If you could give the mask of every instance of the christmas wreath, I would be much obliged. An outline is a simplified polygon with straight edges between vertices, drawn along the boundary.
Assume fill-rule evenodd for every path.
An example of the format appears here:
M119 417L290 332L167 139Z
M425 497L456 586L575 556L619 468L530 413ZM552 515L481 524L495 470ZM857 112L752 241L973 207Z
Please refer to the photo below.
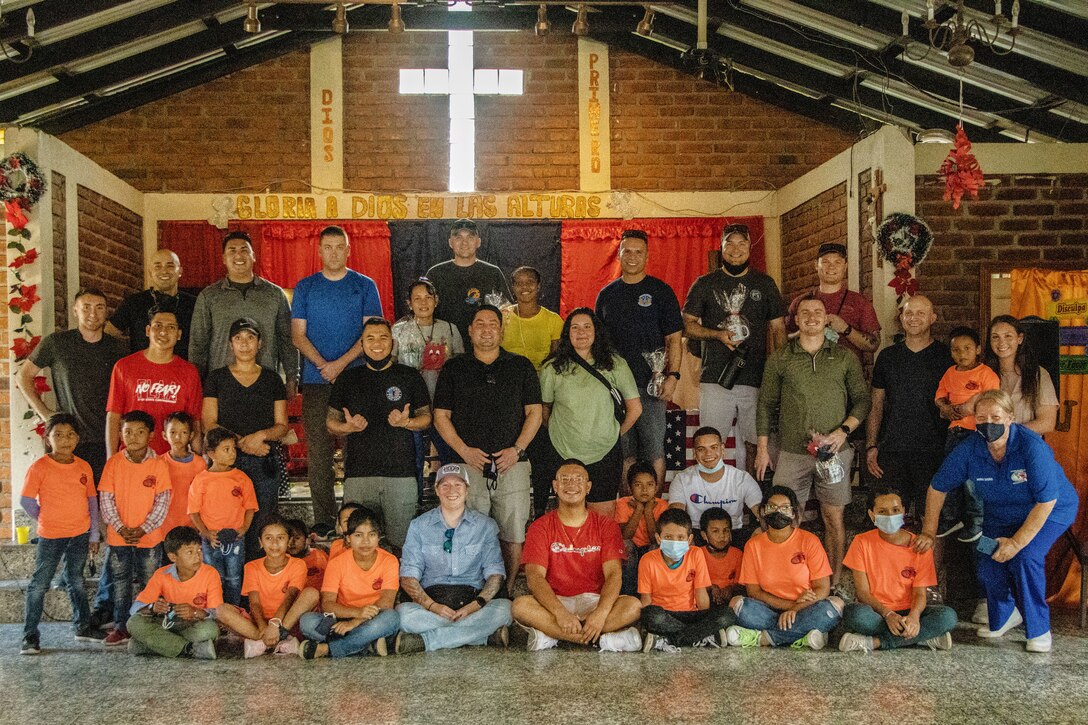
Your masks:
M9 205L13 203L24 209L29 209L40 200L46 189L46 182L38 167L29 157L22 153L15 153L0 161L0 201Z
M927 224L921 218L905 213L893 213L887 217L878 229L875 242L883 259L894 266L896 272L888 285L894 289L899 297L914 295L917 291L918 283L910 271L924 260L933 242L933 235Z

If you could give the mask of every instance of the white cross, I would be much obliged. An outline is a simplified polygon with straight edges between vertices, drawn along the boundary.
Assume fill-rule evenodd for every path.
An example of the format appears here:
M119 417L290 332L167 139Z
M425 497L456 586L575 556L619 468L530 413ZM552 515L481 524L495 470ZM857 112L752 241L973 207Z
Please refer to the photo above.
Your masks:
M473 31L464 31L449 31L448 69L400 69L400 94L425 94L448 95L450 124L449 143L449 192L475 191L475 95L519 95L523 94L524 74L523 70L497 69L474 69Z

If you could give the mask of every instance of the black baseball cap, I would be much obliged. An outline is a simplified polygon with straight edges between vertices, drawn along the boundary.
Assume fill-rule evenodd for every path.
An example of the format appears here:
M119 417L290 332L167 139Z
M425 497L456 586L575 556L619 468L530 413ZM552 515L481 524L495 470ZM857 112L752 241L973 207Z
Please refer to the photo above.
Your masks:
M846 246L840 243L824 243L819 248L817 256L817 260L827 254L834 253L841 255L844 259L848 257Z
M470 231L472 234L479 235L478 228L476 222L470 219L461 218L455 221L450 230L450 236L452 236L462 229Z
M232 338L243 331L251 331L259 340L261 337L261 333L255 321L250 318L239 318L232 323L229 330L229 338Z

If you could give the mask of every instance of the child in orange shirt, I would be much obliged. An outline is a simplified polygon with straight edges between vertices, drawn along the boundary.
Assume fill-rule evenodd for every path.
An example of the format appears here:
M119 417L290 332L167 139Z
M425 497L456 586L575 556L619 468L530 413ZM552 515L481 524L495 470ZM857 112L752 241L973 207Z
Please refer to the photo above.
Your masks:
M121 416L121 433L124 449L110 457L105 465L99 487L101 515L107 527L107 543L110 547L109 562L113 578L112 593L115 626L103 642L108 646L124 645L130 638L124 624L128 617L134 592L146 586L161 561L160 545L163 539L162 525L168 512L172 488L168 469L164 460L155 456L149 445L154 429L154 418L144 411L134 410Z
M738 582L740 568L742 563L742 550L731 545L732 529L732 518L724 508L713 507L704 511L700 519L700 529L707 543L702 549L704 554L711 580L710 595L712 607L727 606L733 597L744 592Z
M352 513L362 507L358 503L346 501L341 506L338 512L335 530L337 537L331 542L328 552L328 557L330 561L351 548L348 544L348 522Z
M795 491L783 486L774 486L765 494L761 509L762 518L768 529L751 537L745 546L739 581L746 586L747 596L737 596L729 604L737 616L737 624L728 628L727 636L730 646L791 646L796 649L807 647L816 651L826 646L827 634L839 623L844 604L839 597L829 596L831 569L826 553L816 536L797 527L801 511Z
M246 659L262 655L271 647L276 654L298 654L298 640L289 634L302 612L296 612L292 608L300 592L306 585L306 565L302 560L288 555L289 527L279 516L271 516L263 521L259 533L259 540L266 556L245 564L242 591L248 598L249 608L248 616L235 606L224 603L218 610L217 617L220 623L244 637L243 653Z
M300 628L307 639L300 644L299 654L306 660L324 657L345 657L364 651L373 643L375 651L380 657L387 654L386 638L395 635L399 628L399 616L394 608L399 582L399 563L393 555L379 548L380 530L377 515L368 508L360 507L351 514L347 527L350 552L331 560L326 571L321 592L321 606L324 614L310 612L301 616Z
M99 547L99 511L92 470L88 463L74 455L79 439L79 421L71 414L60 412L49 417L44 425L51 452L34 462L27 471L21 495L21 505L28 515L38 522L38 543L35 569L26 592L24 636L20 654L40 654L39 623L42 615L45 595L62 558L65 563L66 583L71 604L77 641L99 642L104 638L91 624L83 574L88 552L96 555Z
M307 578L306 587L319 592L329 559L328 554L323 550L315 546L310 546L309 532L304 520L295 518L285 520L289 533L288 547L287 551L290 556L303 560L307 567Z
M857 602L847 605L843 618L844 627L847 631L840 640L840 651L870 651L924 644L932 649L947 650L952 646L950 631L957 625L956 611L944 606L927 604L927 587L937 585L937 579L932 550L919 554L911 548L916 536L903 529L904 506L898 493L889 488L873 490L869 495L868 515L877 528L855 536L843 563L853 571Z
M168 532L165 541L166 555L171 564L158 569L136 599L127 623L131 638L128 650L133 654L155 654L171 658L182 656L211 660L216 659L215 641L219 633L218 625L212 617L216 609L222 605L222 593L219 575L212 566L202 563L201 537L193 527L179 526Z
M656 533L657 518L668 506L668 502L658 497L656 473L651 463L639 459L627 471L627 480L632 496L617 500L614 512L614 519L620 526L625 545L626 557L624 561L621 594L635 597L637 592L638 568L641 557L655 546L657 542L651 537Z
M194 421L191 415L183 410L168 414L164 422L163 438L170 444L170 451L162 457L170 472L172 488L171 502L163 529L166 533L178 526L191 526L192 522L188 512L188 502L190 486L196 475L206 470L207 466L202 456L196 455L191 448Z
M736 621L734 613L726 607L711 609L709 591L711 581L702 549L691 546L693 539L691 520L686 510L669 508L657 520L656 540L661 547L644 555L639 564L638 589L642 605L642 623L647 632L644 642L644 653L655 649L676 653L680 646L706 647L718 647L726 645L726 629Z
M992 369L980 361L981 346L979 334L973 328L957 327L950 334L950 348L955 365L949 368L939 382L935 402L942 416L950 421L944 452L949 452L975 431L974 403L978 396L985 391L1000 388L1000 378ZM943 537L962 529L957 536L958 541L969 543L976 541L981 534L983 510L981 501L975 492L973 484L969 482L947 496L939 522L938 537Z
M195 477L190 488L188 510L193 524L203 538L204 560L218 571L222 579L225 601L237 607L240 602L242 573L245 557L244 538L258 508L255 491L251 479L243 472L235 468L237 435L221 426L208 431L205 436L205 448L212 463L210 468Z

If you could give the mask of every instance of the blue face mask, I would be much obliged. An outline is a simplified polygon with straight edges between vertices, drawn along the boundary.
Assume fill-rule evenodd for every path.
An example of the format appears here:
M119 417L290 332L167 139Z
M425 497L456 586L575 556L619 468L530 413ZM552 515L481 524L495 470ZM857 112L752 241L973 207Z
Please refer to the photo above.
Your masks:
M689 549L689 545L688 541L661 540L660 545L663 554L668 558L675 561L681 560L685 555Z
M696 467L699 472L705 474L714 474L723 469L725 465L724 460L720 459L719 460L715 467L711 468L706 467L696 461Z
M904 513L890 515L875 515L875 524L878 529L885 534L892 535L898 532L902 527L904 523Z

